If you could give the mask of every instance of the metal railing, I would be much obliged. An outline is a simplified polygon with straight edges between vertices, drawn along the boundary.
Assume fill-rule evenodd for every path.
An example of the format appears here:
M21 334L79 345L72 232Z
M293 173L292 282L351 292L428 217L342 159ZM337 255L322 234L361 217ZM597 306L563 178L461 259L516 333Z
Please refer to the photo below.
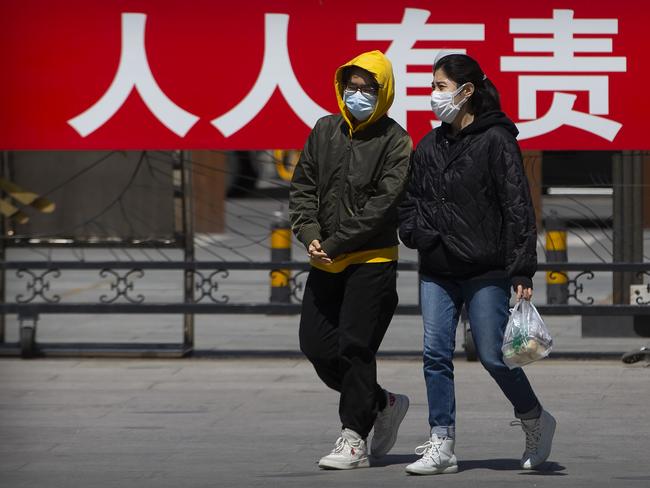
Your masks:
M47 346L36 343L36 325L41 314L182 314L186 317L200 314L299 314L301 295L310 264L301 262L147 261L114 262L108 261L9 261L2 263L0 268L7 278L11 273L24 282L24 288L11 299L0 304L0 313L17 315L20 325L20 343L9 344L4 342L4 330L0 336L0 352L30 357L38 353L47 355L58 350L75 351L79 354L121 354L159 356L182 356L192 354L194 347L193 320L184 324L183 342L179 344L154 344L150 343L128 344L103 344L91 343ZM537 307L543 315L650 315L650 304L639 297L635 305L623 304L598 304L588 292L587 284L598 273L627 272L637 276L650 275L650 263L539 263L539 271L566 274L568 284L568 302L564 304L541 304ZM266 271L271 277L277 273L290 274L284 278L289 288L286 301L234 302L222 289L233 271ZM148 271L177 270L193 285L191 292L176 300L151 301L138 287L138 282ZM95 302L69 302L62 300L56 289L56 281L62 278L65 272L95 271L98 277L105 281L108 288L99 292ZM420 311L418 304L399 304L396 315L418 315ZM402 262L397 266L400 272L417 272L417 263Z

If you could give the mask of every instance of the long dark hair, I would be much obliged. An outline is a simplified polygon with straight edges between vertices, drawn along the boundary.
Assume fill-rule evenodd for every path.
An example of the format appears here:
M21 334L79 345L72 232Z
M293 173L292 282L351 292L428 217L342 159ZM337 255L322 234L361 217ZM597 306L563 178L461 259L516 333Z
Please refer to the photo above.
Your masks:
M449 79L455 82L459 86L469 82L473 84L475 88L474 93L468 101L475 116L479 116L486 112L496 110L501 110L500 98L498 91L493 83L487 78L477 62L468 55L460 54L450 54L440 59L434 67L434 72L439 69L443 69Z

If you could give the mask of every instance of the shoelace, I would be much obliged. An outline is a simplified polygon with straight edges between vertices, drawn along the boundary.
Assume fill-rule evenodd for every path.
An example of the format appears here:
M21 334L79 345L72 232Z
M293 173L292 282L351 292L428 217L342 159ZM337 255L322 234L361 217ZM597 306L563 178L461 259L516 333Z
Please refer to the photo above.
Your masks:
M436 456L439 460L440 456L440 448L442 445L442 441L435 442L435 443L430 440L422 445L415 448L415 454L423 456L423 459L431 459L435 460Z
M541 438L541 422L537 421L533 426L526 426L521 420L511 421L510 426L521 426L525 432L526 438L526 451L532 453L536 452Z
M334 450L333 448L332 453L337 453L341 452L344 448L346 443L347 443L347 439L342 438L344 437L339 437L336 442L335 445Z
M348 439L343 437L339 437L336 442L334 449L330 452L333 454L342 452L347 446L348 452L353 448L360 448L359 443L353 443Z

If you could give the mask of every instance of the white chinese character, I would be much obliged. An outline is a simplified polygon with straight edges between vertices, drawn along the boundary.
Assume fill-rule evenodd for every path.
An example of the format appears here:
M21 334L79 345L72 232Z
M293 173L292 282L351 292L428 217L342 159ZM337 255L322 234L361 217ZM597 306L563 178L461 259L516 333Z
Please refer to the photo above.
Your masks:
M424 111L431 112L429 95L407 95L408 88L423 87L431 87L432 73L407 73L407 66L426 66L431 67L436 56L441 49L413 49L416 41L484 41L484 24L426 24L431 12L420 9L406 8L401 23L397 24L380 23L376 24L357 24L357 40L393 40L385 54L392 61L395 80L395 98L389 114L401 125L406 128L408 111ZM465 54L466 50L454 48L454 52ZM432 125L440 125L435 120Z
M264 107L277 87L291 108L307 126L313 127L318 119L329 113L309 98L300 85L293 71L288 51L287 36L289 16L285 14L265 14L265 47L261 71L252 89L244 99L227 113L216 118L210 122L227 138L249 123Z
M510 34L551 34L553 37L533 38L514 38L514 51L528 53L551 52L553 56L501 56L501 70L505 72L570 72L574 73L601 72L626 72L626 58L609 56L575 56L576 53L611 53L613 49L611 38L575 38L574 34L618 34L618 19L573 19L573 10L553 10L553 19L510 19ZM609 80L607 75L528 75L519 77L519 118L526 121L517 124L520 131L519 139L526 139L550 132L564 125L569 125L591 132L612 142L622 125L617 122L597 115L609 115ZM554 92L550 110L538 119L536 98L539 91ZM589 97L589 114L572 110L577 96L561 91L586 91Z
M133 89L137 90L145 104L162 124L182 138L196 122L198 117L184 110L175 104L165 95L156 82L149 66L145 48L145 14L122 13L122 42L120 60L116 75L107 91L94 105L68 122L81 136L85 137L96 130L108 121L122 106Z

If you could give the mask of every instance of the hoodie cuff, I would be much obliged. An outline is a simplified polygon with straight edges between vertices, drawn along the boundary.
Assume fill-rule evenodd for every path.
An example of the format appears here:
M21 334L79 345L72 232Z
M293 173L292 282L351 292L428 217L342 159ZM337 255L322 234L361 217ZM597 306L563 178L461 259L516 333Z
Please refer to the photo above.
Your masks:
M321 248L323 249L330 259L334 259L341 254L340 245L339 241L333 236L326 239L325 241L321 242Z
M526 276L514 276L512 277L511 278L511 283L514 291L516 292L518 285L522 285L524 289L529 288L533 289L533 283L531 278Z
M298 239L299 239L307 249L313 240L321 240L320 227L318 224L314 223L315 224L308 224L303 226L300 231L297 235Z

